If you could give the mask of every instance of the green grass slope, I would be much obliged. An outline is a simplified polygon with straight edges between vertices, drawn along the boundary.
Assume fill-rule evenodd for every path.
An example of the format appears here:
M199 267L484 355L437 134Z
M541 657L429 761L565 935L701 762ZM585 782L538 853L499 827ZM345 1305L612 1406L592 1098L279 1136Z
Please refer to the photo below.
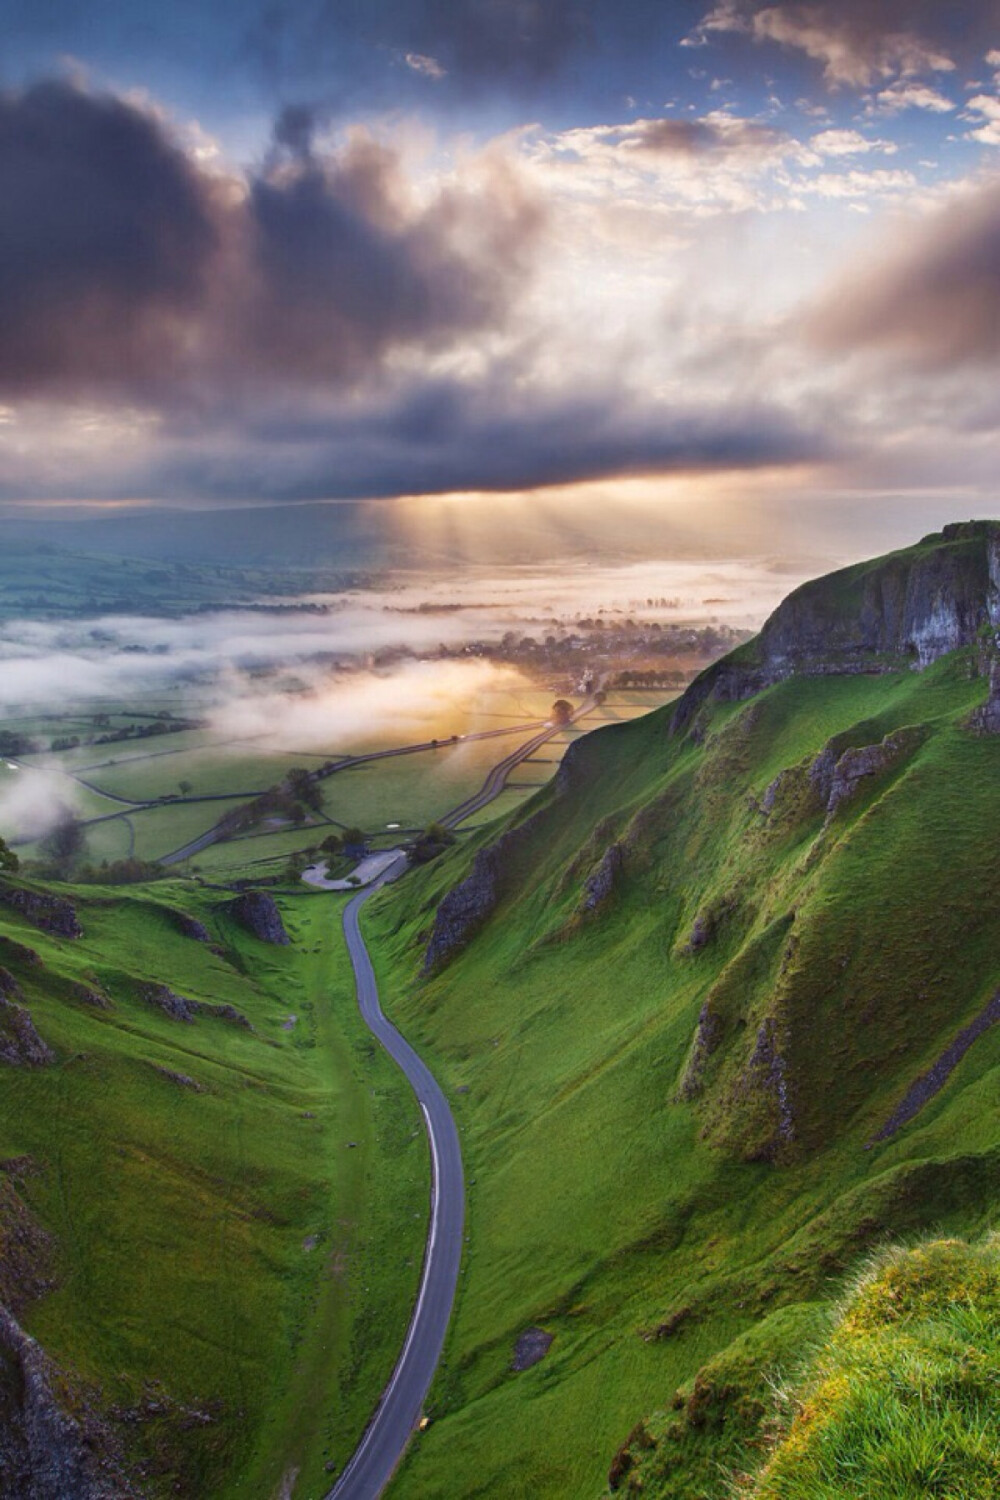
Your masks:
M974 1246L955 1240L933 1241L878 1256L850 1291L833 1330L798 1389L786 1392L775 1451L744 1493L756 1500L838 1500L846 1494L864 1495L867 1500L924 1500L934 1496L955 1500L990 1500L1000 1490L1000 1439L995 1418L1000 1369L1000 1246L992 1239Z
M319 1497L351 1451L395 1359L416 1290L426 1218L428 1170L416 1107L359 1020L335 899L310 897L283 903L291 945L272 947L234 923L221 900L178 881L146 889L52 888L74 902L83 935L75 939L47 934L0 904L0 955L5 993L15 994L54 1056L48 1066L0 1066L0 1282L3 1300L24 1304L17 1314L71 1383L96 1395L129 1469L150 1498L179 1494L226 1500L249 1495ZM202 1005L231 1007L250 1024L201 1010L191 1022L173 1018L149 998L155 984ZM27 1224L48 1248L45 1277L37 1286L16 1254ZM174 913L184 910L206 925L210 943L184 935Z
M990 835L1000 819L1000 738L973 732L968 719L988 694L975 645L947 654L926 670L787 678L742 703L705 703L687 734L670 734L670 709L586 737L558 779L508 822L492 896L461 945L427 977L420 972L439 902L501 829L496 827L374 901L367 920L396 1017L453 1095L468 1165L470 1242L460 1297L434 1401L434 1420L392 1490L401 1498L599 1496L610 1478L621 1489L642 1458L643 1493L689 1500L727 1494L725 1470L738 1470L766 1413L769 1379L790 1358L865 1247L928 1227L969 1234L988 1226L1000 1193L1000 1033L988 1025L931 1099L893 1136L875 1140L913 1085L986 1007L1000 983L1000 850ZM512 1370L515 1340L532 1325L555 1336L548 1354L529 1371ZM830 767L839 765L843 795L828 812Z

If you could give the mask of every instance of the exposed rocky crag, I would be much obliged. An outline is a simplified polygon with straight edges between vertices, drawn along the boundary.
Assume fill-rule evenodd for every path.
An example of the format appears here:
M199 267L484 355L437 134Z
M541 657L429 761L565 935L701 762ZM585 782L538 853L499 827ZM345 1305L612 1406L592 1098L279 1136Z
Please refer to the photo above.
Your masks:
M114 1453L114 1443L104 1423L74 1393L73 1416L67 1410L67 1382L36 1341L27 1335L7 1308L0 1305L0 1491L6 1500L135 1500L142 1493L127 1480Z
M916 1079L883 1127L874 1135L873 1142L888 1139L918 1114L929 1101L938 1093L975 1041L1000 1020L1000 992L997 992L979 1015L959 1033L930 1068Z
M722 1034L722 1023L707 1000L702 1006L690 1054L679 1085L677 1096L682 1102L690 1102L700 1094L705 1066L718 1045Z
M432 932L424 957L423 974L427 975L445 963L466 945L492 914L513 881L511 862L517 851L528 839L535 820L530 818L477 852L469 875L448 893L438 907Z
M7 936L1 936L0 941L0 959L10 963L14 963L30 967L36 967L41 966L42 961L39 955L34 949Z
M179 932L190 939L204 943L211 943L211 936L204 924L186 912L176 909L171 909L171 915Z
M748 1159L775 1160L783 1148L793 1142L795 1131L787 1078L787 1066L780 1047L775 1019L769 1016L759 1026L753 1051L738 1085L738 1091L746 1095L755 1094L759 1100L767 1103L774 1118L773 1129L768 1138L748 1155Z
M17 1322L26 1306L55 1287L53 1240L37 1221L19 1192L19 1183L42 1170L34 1158L19 1157L0 1164L0 1494L7 1500L136 1500L141 1493L125 1479L112 1433L75 1382L71 1382Z
M3 884L0 888L0 901L22 916L39 929L56 936L78 939L82 933L75 909L70 901L58 896Z
M160 1009L172 1019L183 1022L194 1022L198 1015L224 1020L249 1030L253 1029L245 1015L230 1004L218 1004L193 1000L178 994L163 984L147 984L141 988L141 998L147 1003Z
M8 970L0 968L0 1061L16 1066L43 1067L54 1060L54 1055L40 1036L27 1009L15 1002L23 998L17 982Z
M890 769L918 747L926 737L926 730L916 727L901 730L887 736L879 744L843 748L833 739L809 766L809 779L820 801L826 810L828 819L832 817L840 805L854 796L866 779L877 776Z
M247 891L228 905L229 914L242 926L260 940L271 944L288 945L290 940L283 924L279 910L272 896L263 891Z
M608 847L599 865L584 883L583 895L578 908L580 915L594 915L612 898L619 884L625 865L625 845L621 842L615 842Z
M1000 628L1000 522L981 521L953 524L918 547L808 582L788 596L768 619L757 638L706 669L681 698L671 720L674 734L690 729L706 701L740 701L789 676L896 670L908 666L923 668L950 651L976 643L984 627Z
M973 714L970 721L972 727L984 733L1000 734L1000 661L994 659L988 664L989 682L989 693L986 703Z

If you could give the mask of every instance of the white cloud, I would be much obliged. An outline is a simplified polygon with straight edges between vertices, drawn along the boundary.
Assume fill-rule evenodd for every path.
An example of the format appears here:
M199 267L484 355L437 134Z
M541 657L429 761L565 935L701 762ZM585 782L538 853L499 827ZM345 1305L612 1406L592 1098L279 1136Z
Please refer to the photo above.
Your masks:
M810 146L822 156L845 156L861 154L876 151L886 155L896 154L898 148L893 142L879 139L872 139L864 136L856 130L832 128L811 136Z
M680 44L683 47L698 47L707 45L713 33L746 32L750 30L750 25L734 0L722 0L703 19L693 31L683 38Z
M987 145L1000 146L1000 98L988 95L978 95L968 101L967 110L963 117L973 123L974 128L967 133L968 138Z
M447 76L447 71L434 57L409 51L404 58L406 64L412 71L438 82Z
M953 111L956 107L953 101L931 86L908 81L900 81L887 88L880 91L877 96L877 113L894 114L907 109L919 109L934 113L943 114Z
M860 34L848 24L825 19L823 15L781 5L761 9L753 18L753 36L759 41L767 40L800 50L823 64L825 77L831 84L867 88L881 79L953 70L955 65L952 59L911 32Z

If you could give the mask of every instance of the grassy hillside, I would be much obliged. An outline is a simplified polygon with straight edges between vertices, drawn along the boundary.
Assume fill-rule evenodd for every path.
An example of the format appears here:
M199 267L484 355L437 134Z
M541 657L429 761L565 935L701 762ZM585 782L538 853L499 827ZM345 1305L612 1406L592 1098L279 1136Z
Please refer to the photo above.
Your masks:
M474 924L427 978L420 973L440 898L472 868L477 900L489 883L471 857L504 830L497 828L373 902L368 921L398 1021L438 1071L454 1098L470 1175L470 1249L430 1429L395 1483L400 1498L593 1496L641 1471L644 1494L692 1500L727 1494L725 1474L751 1463L773 1373L794 1360L865 1248L928 1227L971 1234L989 1224L1000 1190L1000 1033L987 1023L939 1089L891 1136L876 1139L913 1085L984 1011L1000 982L1000 851L987 833L1000 819L1000 738L974 733L967 720L988 693L974 645L916 671L787 678L742 703L706 702L684 734L670 733L670 709L586 737L552 785L517 814L493 862L499 872ZM555 1335L549 1353L529 1371L512 1371L515 1340L532 1325Z
M874 1500L922 1500L931 1495L990 1500L1000 1483L1000 1443L995 1422L996 1392L1000 1374L1000 1248L993 1237L975 1247L956 1240L935 1241L878 1256L850 1292L831 1334L797 1389L785 1392L778 1442L762 1473L746 1491L757 1500L837 1500L849 1491Z
M290 946L264 943L233 921L221 898L166 881L145 891L51 888L74 903L82 937L56 937L0 903L0 991L26 1009L53 1058L45 1066L0 1066L0 1300L12 1304L75 1392L92 1392L125 1462L150 1497L184 1494L232 1500L246 1495L320 1497L351 1450L395 1359L416 1290L426 1218L428 1170L416 1106L358 1018L335 899L309 896L283 905ZM176 1018L158 985L204 1007L190 1021ZM209 942L184 934L178 910L204 923ZM18 1251L24 1243L45 1247L42 1276Z

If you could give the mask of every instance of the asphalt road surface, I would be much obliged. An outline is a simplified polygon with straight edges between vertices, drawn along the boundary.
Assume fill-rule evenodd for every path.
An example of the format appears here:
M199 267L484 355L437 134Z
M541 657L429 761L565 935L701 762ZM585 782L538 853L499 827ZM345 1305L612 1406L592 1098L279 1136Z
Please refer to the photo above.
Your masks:
M548 723L539 734L520 746L491 769L480 791L464 801L437 820L445 827L454 828L495 799L505 787L512 771L546 743L592 710L595 702L593 696L589 696L569 717L565 723Z
M377 889L403 871L404 855L375 884L354 898L344 909L343 926L356 980L358 1003L364 1021L406 1076L417 1097L425 1120L432 1161L431 1211L419 1293L400 1357L362 1439L325 1500L376 1500L389 1481L421 1417L424 1402L438 1364L452 1310L461 1258L464 1221L464 1182L458 1132L445 1097L427 1066L382 1013L373 969L359 926L359 910Z

